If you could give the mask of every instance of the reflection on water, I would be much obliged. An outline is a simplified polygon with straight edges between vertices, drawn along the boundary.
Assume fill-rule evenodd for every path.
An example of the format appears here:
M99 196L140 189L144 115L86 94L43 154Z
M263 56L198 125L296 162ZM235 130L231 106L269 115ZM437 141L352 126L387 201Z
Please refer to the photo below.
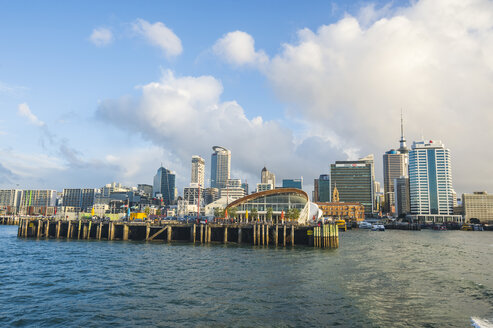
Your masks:
M212 326L297 326L414 327L466 327L471 325L471 317L493 318L493 232L433 231L349 231L342 234L340 249L326 250L303 247L289 248L268 248L230 245L152 244L129 242L33 240L16 239L16 227L0 226L0 326Z

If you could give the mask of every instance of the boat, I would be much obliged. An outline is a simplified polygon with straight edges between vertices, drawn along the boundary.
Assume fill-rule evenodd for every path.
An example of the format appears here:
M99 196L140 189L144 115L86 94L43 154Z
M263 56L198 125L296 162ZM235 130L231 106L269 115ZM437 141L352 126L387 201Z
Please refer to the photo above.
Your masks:
M382 224L373 224L371 230L374 231L385 231L385 226Z
M359 227L361 229L370 229L372 228L372 224L368 222L365 221L359 222L358 228Z

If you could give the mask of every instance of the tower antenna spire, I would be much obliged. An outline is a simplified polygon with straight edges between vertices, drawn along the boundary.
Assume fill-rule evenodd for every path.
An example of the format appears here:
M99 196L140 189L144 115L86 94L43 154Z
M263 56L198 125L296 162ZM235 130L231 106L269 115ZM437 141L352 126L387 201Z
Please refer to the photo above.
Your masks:
M400 143L400 147L399 149L400 153L406 154L408 153L408 149L406 143L406 141L404 135L403 119L403 115L402 106L401 109L401 134Z
M401 109L401 141L404 137L403 126L403 118L402 107Z

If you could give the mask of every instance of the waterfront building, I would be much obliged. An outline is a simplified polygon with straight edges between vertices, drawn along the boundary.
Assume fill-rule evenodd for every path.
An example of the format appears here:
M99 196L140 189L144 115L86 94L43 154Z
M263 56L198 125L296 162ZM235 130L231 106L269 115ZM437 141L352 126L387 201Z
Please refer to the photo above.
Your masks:
M236 207L238 216L242 218L246 218L246 210L250 213L249 219L252 220L251 213L256 210L260 219L268 219L267 215L270 208L272 211L272 218L274 221L282 219L281 218L283 212L285 217L289 209L294 208L298 209L301 212L309 201L308 196L304 191L297 188L279 188L277 189L269 190L252 194L236 200L228 204L227 208Z
M20 207L19 214L30 215L53 215L55 210L56 205L57 193L55 190L21 190Z
M450 150L446 148L441 141L431 140L427 142L423 141L413 143L412 149L409 153L409 181L410 203L410 211L414 219L421 221L433 222L452 221L462 221L462 218L451 217L453 214L453 206L454 202L453 198L452 177Z
M229 199L237 199L245 196L245 190L242 188L241 179L228 179L227 184L228 185L224 188L219 189L219 196L220 198L225 197Z
M394 179L394 189L395 211L395 215L398 217L403 217L410 212L409 188L409 178L406 176L401 176L401 177Z
M0 190L0 209L2 209L5 214L16 214L20 205L21 196L22 190L11 189L9 190Z
M197 205L199 198L199 193L200 195L200 200L201 204L205 202L204 197L204 189L199 187L199 183L191 183L189 187L185 187L184 190L184 194L183 199L190 205Z
M387 213L395 213L394 180L399 178L402 176L407 176L406 155L401 153L396 150L392 149L383 154L383 167L384 189L385 207L383 210Z
M257 183L256 192L260 192L274 189L274 188L273 184L269 183Z
M331 199L330 175L326 174L323 174L319 176L318 183L317 187L318 191L317 193L318 195L317 201L322 202L329 202Z
M223 147L217 146L213 147L214 152L211 156L211 187L220 189L226 187L228 179L230 178L231 158L231 151Z
M161 166L157 171L157 172L154 178L153 191L155 196L159 194L162 195L162 198L164 205L173 205L176 199L175 178L175 173Z
M368 155L367 157L360 160L352 161L336 161L335 164L331 164L331 170L330 181L332 193L334 192L334 188L337 186L341 203L342 202L355 203L359 203L363 205L365 210L365 215L371 215L374 211L375 199L374 186L373 162Z
M462 203L465 222L469 223L471 219L476 219L483 223L493 223L493 194L489 194L485 191L481 191L483 192L466 193L462 195Z
M363 205L359 203L355 202L342 202L341 203L338 190L336 185L333 191L333 195L332 202L316 202L316 203L322 212L323 216L326 217L338 218L350 221L363 221L365 217L365 210Z
M303 189L303 179L302 177L299 179L283 179L282 182L282 188L292 188Z
M73 189L63 189L62 196L62 203L64 207L74 207L76 212L90 212L95 204L95 197L99 189L89 188L75 188Z
M204 180L205 182L205 160L199 156L195 155L196 156L192 156L191 180L192 185L193 184L198 184L202 187L205 187Z
M137 189L142 192L148 197L152 197L153 195L153 187L152 185L144 184L138 184L138 185Z
M275 175L274 173L267 170L266 167L264 167L261 172L261 183L266 184L272 184L275 189L276 182L275 184Z

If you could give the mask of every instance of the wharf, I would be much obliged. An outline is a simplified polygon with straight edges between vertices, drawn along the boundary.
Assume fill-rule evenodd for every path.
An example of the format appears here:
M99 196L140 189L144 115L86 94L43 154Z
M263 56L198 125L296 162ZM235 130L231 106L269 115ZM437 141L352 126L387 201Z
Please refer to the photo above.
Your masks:
M20 218L16 216L0 216L0 225L18 225L20 221Z
M231 223L219 224L215 223L197 224L187 224L164 222L160 223L115 221L103 222L88 220L53 220L37 218L20 218L18 233L18 238L50 238L72 240L109 240L160 242L188 242L205 244L216 243L226 243L246 244L262 246L287 246L304 245L319 248L339 248L338 227L334 224L327 224L320 226L290 225L280 225L257 222L247 223Z

